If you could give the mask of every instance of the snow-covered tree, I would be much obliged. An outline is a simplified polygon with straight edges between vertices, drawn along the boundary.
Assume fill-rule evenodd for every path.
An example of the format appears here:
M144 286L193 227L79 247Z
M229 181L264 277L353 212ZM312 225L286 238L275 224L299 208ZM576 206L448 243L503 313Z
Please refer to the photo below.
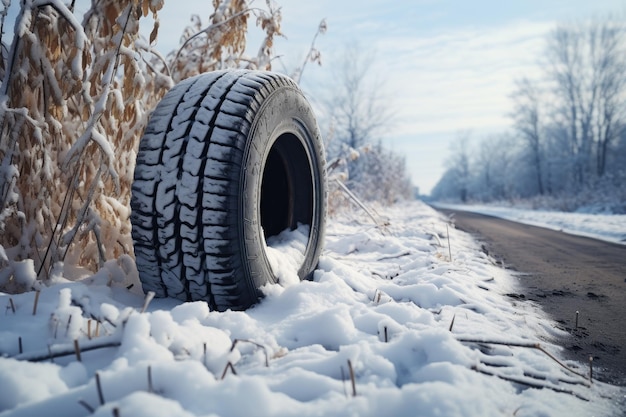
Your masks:
M572 164L574 169L572 174L580 188L595 177L602 177L606 172L606 161L611 143L618 141L626 120L626 25L622 22L611 18L578 25L560 25L549 35L546 56L548 64L547 80L553 84L555 111L552 122L563 127L560 131L565 134Z
M351 190L365 200L375 200L388 204L400 199L413 197L413 190L404 159L400 156L382 146L381 139L394 123L393 110L384 84L377 79L372 71L372 63L375 59L374 53L366 51L359 44L353 43L346 46L335 75L334 82L329 85L325 108L331 134L327 136L327 154L333 168L339 160L344 170L346 183Z
M533 176L535 177L536 191L540 195L544 194L544 180L543 176L544 166L544 146L543 119L544 115L541 106L541 97L536 85L527 78L523 78L517 82L516 89L512 97L514 102L514 109L511 116L514 122L513 128L520 139L524 141L527 150L530 169L534 171Z
M379 140L376 145L369 148L359 156L359 158L352 163L358 164L360 174L357 181L349 180L348 185L362 198L369 201L377 201L381 203L389 205L401 200L409 199L413 197L413 187L409 178L404 157L385 148Z
M548 35L542 62L543 77L535 80L523 78L518 81L511 97L513 105L511 130L500 135L502 141L489 137L484 138L476 153L465 159L462 143L456 143L452 149L449 169L432 192L435 198L485 201L502 199L533 198L545 201L552 198L570 201L561 207L575 207L593 198L595 192L601 200L601 192L613 195L617 202L626 189L626 62L626 25L623 20L608 18L574 25L560 25Z

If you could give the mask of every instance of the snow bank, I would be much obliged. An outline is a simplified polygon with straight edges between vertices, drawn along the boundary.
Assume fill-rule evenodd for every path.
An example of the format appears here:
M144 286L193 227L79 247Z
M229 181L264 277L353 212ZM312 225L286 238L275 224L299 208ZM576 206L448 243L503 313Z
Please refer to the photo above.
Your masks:
M0 416L62 415L67 416L230 416L501 416L618 415L626 393L613 386L588 381L585 367L569 361L567 370L532 345L538 344L557 357L561 349L550 341L560 331L532 305L511 300L502 294L514 291L515 279L485 256L468 235L446 225L441 216L420 202L387 210L392 225L381 231L355 215L330 221L325 250L313 281L266 288L266 299L247 312L211 312L203 302L183 303L170 299L155 300L142 313L143 298L124 289L125 277L67 282L61 281L36 293L0 294L0 387ZM73 347L75 339L80 347L80 362ZM39 302L33 315L35 297Z

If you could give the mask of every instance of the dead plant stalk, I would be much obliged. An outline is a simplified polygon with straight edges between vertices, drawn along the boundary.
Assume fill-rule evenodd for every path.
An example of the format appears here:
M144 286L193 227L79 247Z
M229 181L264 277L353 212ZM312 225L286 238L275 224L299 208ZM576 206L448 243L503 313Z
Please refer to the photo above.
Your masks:
M457 341L464 343L473 343L490 345L500 345L512 347L517 347L534 349L538 350L543 353L559 365L570 372L581 377L586 379L588 377L574 370L566 365L553 355L542 347L539 343L520 343L514 342L492 341L476 339L457 338Z

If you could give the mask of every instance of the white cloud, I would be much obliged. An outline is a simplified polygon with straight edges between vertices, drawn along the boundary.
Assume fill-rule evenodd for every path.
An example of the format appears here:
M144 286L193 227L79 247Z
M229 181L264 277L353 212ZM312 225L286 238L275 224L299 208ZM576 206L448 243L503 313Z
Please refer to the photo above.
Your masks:
M444 163L448 153L450 141L462 130L471 130L476 135L505 129L509 124L510 101L508 97L514 87L514 80L523 76L535 77L540 70L536 63L541 54L544 36L553 26L552 22L531 22L521 21L488 28L460 28L436 34L411 33L405 28L401 28L375 40L372 45L377 54L376 72L386 81L386 89L391 97L390 104L398 113L396 128L389 134L388 141L395 150L405 155L415 183L424 192L429 192L445 170ZM329 77L331 67L341 60L341 55L332 50L326 60L327 67L312 71L307 76L315 78L315 82L306 84L310 90L316 90L310 84L325 85L324 77ZM324 47L330 44L341 45L339 38L329 32Z
M287 38L276 40L276 52L284 57L274 65L280 71L282 62L289 70L301 62L322 18L327 18L329 28L327 34L319 37L317 45L322 53L323 67L308 66L304 74L303 84L309 95L315 97L327 87L334 66L339 62L342 47L353 39L377 51L376 72L387 81L386 89L392 107L398 112L398 122L389 139L397 151L407 155L416 183L426 192L443 172L443 162L447 155L448 143L460 130L471 129L478 135L503 129L508 125L509 95L513 89L514 79L523 76L536 77L540 70L537 61L541 54L544 36L554 25L557 19L581 19L609 11L624 12L624 0L530 0L522 2L503 2L499 0L477 0L470 3L464 0L411 0L390 2L386 0L320 0L313 2L297 0L276 0L282 9L283 19L282 29ZM184 27L188 25L191 14L199 14L205 22L212 11L211 3L204 0L167 1L159 15L161 23L157 47L165 54L176 48ZM254 52L260 41L260 32L253 29L249 39L250 50ZM86 9L89 4L88 0L77 0L77 10ZM151 29L151 22L147 20L142 26L146 37ZM255 0L252 6L265 8L265 1Z
M462 129L500 126L504 124L509 105L508 94L512 91L514 79L523 76L535 76L539 70L534 61L540 56L544 37L551 27L551 23L540 24L524 22L512 25L483 29L462 29L432 37L390 37L380 41L378 45L388 59L390 89L404 92L402 96L398 98L402 105L402 112L411 122L404 125L401 133L424 133Z

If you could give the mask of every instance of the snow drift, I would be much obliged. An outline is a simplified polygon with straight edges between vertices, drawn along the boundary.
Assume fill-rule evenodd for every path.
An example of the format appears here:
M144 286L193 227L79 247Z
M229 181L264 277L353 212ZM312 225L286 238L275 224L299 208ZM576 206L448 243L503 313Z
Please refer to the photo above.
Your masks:
M552 340L560 332L536 306L507 298L504 294L514 291L515 278L492 262L469 236L453 228L436 212L418 201L389 209L390 225L383 231L352 214L330 222L325 250L312 282L285 279L282 285L266 285L264 301L247 312L211 312L204 302L184 303L170 299L155 299L145 309L144 296L137 293L136 273L128 259L110 263L98 274L73 283L56 271L53 285L20 295L0 294L0 387L0 416L62 415L67 416L338 416L423 415L462 416L617 415L623 407L624 392L616 387L589 380L586 365L558 360L560 349ZM275 262L274 269L290 264Z

